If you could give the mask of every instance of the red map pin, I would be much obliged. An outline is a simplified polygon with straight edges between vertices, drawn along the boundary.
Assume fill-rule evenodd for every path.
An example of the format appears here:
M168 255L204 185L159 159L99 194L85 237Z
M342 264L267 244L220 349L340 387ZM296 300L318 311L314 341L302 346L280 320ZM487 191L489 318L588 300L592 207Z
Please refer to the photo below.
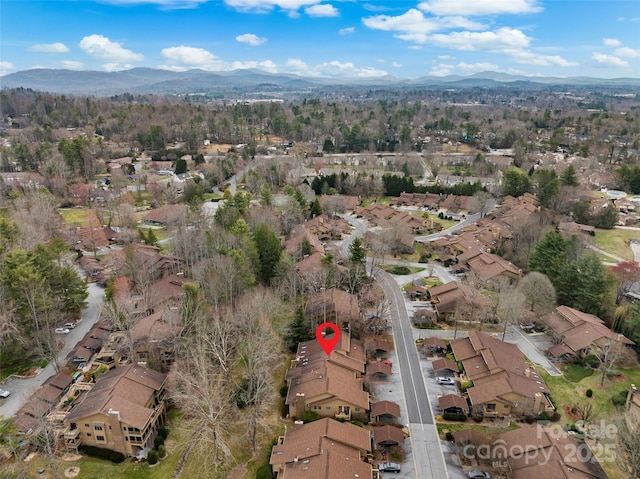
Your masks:
M319 343L327 355L330 355L333 350L337 344L340 338L340 330L336 324L326 322L319 325L316 330L316 338ZM332 333L328 334L324 331L327 329L331 329Z

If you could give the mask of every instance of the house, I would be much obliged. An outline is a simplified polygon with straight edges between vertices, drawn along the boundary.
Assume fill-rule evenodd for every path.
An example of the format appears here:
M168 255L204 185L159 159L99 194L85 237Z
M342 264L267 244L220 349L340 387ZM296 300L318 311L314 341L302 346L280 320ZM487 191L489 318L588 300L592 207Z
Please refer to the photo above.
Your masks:
M591 354L601 355L611 342L627 346L635 344L623 335L612 331L605 325L603 320L593 315L565 306L559 306L552 312L542 317L539 321L545 325L548 334L553 338L555 342L566 346L568 350L563 349L564 354L584 356Z
M364 461L371 450L371 437L369 431L349 423L342 423L328 418L287 428L283 436L280 436L277 443L272 449L269 462L275 477L279 479L301 478L320 479L346 479L350 478L373 479L372 466Z
M184 290L183 286L186 284L195 284L195 281L187 278L182 274L175 274L163 278L156 282L150 286L146 304L146 311L149 315L153 313L161 306L165 306L169 307L176 306L180 303L184 294Z
M371 404L371 408L370 417L372 422L381 423L397 423L401 415L400 407L397 403L385 400L378 401Z
M626 424L630 431L635 433L640 425L640 392L633 383L631 384L627 396L624 413Z
M455 281L427 289L427 296L438 316L444 318L452 318L458 313L463 316L469 311L470 319L473 319L471 312L478 312L487 310L490 305L488 298L481 294L477 294L477 291L467 285Z
M314 253L319 253L324 256L325 250L319 238L306 229L302 229L302 231L297 231L290 236L284 243L284 250L294 258L294 259L299 260L305 257L305 255L310 255Z
M376 377L382 379L392 374L392 365L385 361L375 361L367 364L366 371L367 376L371 378Z
M558 231L566 235L571 235L580 233L591 236L595 236L595 229L593 226L581 224L574 222L560 222L557 228Z
M141 319L132 327L130 332L134 355L133 360L139 364L147 365L165 373L174 361L174 348L178 333L179 319L173 320L169 319L169 314L165 311L161 311L147 316Z
M142 221L147 224L159 226L165 226L179 222L182 219L186 217L188 210L188 206L184 204L175 204L173 205L164 205L158 208L152 210L143 217Z
M424 308L419 308L414 310L413 319L413 323L420 326L431 325L437 322L437 314L435 310Z
M369 394L363 390L362 380L356 377L355 372L327 360L323 365L313 368L307 367L302 369L301 373L294 376L287 376L288 390L285 402L289 409L289 416L295 418L300 418L305 411L312 411L324 417L366 420L369 409Z
M374 444L379 447L383 447L396 446L404 444L404 434L402 429L394 425L387 424L385 425L374 426L373 430Z
M160 248L155 246L138 243L133 243L121 249L111 251L111 253L104 262L109 264L111 270L115 276L126 276L128 272L132 269L138 270L142 273L151 277L156 280L170 274L176 274L182 270L182 266L180 260L173 256L160 253Z
M343 330L348 331L351 323L361 319L361 312L358 303L357 297L349 293L336 288L330 288L319 292L309 298L305 310L305 316L312 321L314 328L323 322L331 322L338 325Z
M509 478L514 479L550 478L557 479L607 479L608 477L587 443L579 440L573 436L557 429L543 426L526 426L502 433L493 438L492 443L502 445L493 449L491 459L494 464L502 464L509 472ZM579 460L575 456L575 451L580 451Z
M437 376L443 376L454 377L458 372L458 367L456 363L446 358L440 358L431 362L432 367Z
M424 339L422 347L428 355L431 354L440 354L447 350L447 343L440 338L436 337L431 337Z
M454 340L450 343L456 361L462 362L464 372L460 375L462 380L473 382L473 387L466 389L473 414L486 417L502 417L512 415L522 416L531 415L536 416L541 413L553 413L555 409L549 397L549 391L543 379L528 364L517 346L499 340L482 332L470 330L468 337Z
M456 394L449 394L442 396L438 397L438 401L439 407L443 414L462 414L469 415L469 407L466 399L463 397Z
M427 292L426 288L423 287L418 285L414 285L409 287L406 291L407 294L411 300L422 299L420 298L426 297Z
M474 249L473 253L466 253L470 256L467 258L458 257L459 263L465 265L470 273L474 274L477 278L484 282L495 280L506 280L512 283L518 281L522 276L522 270L510 262L505 260L497 255Z
M159 428L166 422L166 392L165 388L166 376L154 370L134 364L113 369L98 377L91 390L82 393L65 419L66 430L64 436L67 450L75 453L80 445L94 446L119 452L127 456L146 456L146 452L152 448Z

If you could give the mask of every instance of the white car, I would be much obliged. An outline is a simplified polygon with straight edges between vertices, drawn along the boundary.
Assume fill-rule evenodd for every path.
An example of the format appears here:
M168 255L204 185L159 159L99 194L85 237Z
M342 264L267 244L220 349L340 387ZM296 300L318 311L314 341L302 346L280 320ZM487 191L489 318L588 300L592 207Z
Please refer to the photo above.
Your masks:
M0 398L6 398L11 394L10 392L6 390L0 389Z
M438 384L443 385L450 385L452 386L456 384L454 380L452 378L448 377L438 377L437 380Z
M58 327L60 328L56 328L55 331L56 334L69 334L70 330L68 328Z

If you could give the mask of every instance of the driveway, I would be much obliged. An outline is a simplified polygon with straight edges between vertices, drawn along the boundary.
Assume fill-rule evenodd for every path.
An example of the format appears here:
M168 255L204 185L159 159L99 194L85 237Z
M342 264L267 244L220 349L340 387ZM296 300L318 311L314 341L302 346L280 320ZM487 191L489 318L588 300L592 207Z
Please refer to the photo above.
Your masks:
M94 283L89 283L88 290L87 306L82 313L82 318L68 334L59 336L64 342L64 346L58 354L57 361L60 366L65 365L68 354L75 348L78 343L99 319L104 296L104 289ZM29 400L31 395L49 378L57 373L52 362L51 362L35 376L28 378L21 378L11 377L6 379L1 386L4 390L8 390L12 393L0 406L0 416L13 417L22 406Z

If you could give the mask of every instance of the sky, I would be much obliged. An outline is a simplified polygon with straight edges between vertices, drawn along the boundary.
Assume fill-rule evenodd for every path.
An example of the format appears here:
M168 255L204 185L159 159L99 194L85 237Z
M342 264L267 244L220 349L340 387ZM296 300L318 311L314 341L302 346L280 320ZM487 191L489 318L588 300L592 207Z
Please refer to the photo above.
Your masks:
M344 77L373 78L388 75L409 79L427 76L468 75L485 70L531 76L640 77L640 0L628 0L296 0L0 0L0 75L35 68L116 71L139 67L159 68L180 71L197 68L209 71L227 71L246 68L255 68L274 73L288 73L311 77Z

